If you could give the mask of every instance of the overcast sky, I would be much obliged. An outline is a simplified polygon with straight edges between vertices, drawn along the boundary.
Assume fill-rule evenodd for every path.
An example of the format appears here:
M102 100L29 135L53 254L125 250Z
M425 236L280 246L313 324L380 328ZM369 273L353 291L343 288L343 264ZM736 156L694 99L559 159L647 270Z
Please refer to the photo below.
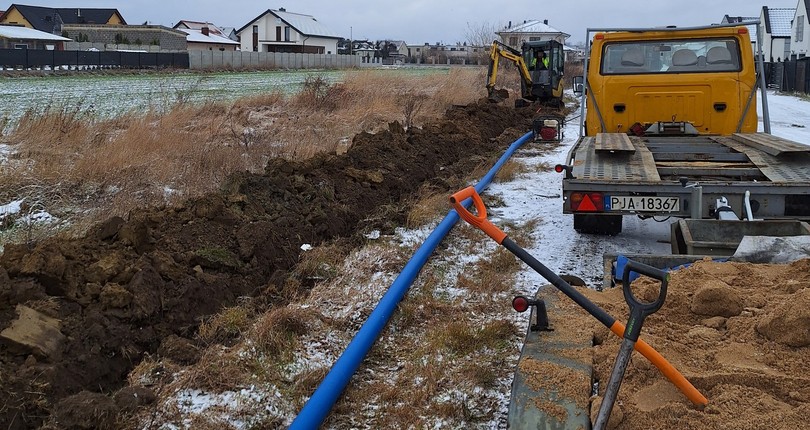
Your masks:
M758 16L763 5L762 1L744 0L627 0L623 1L565 0L556 1L542 0L464 0L448 1L426 0L302 0L290 1L216 0L31 0L20 3L52 7L84 7L117 8L129 24L141 24L145 22L170 26L180 20L210 21L219 26L240 28L268 9L284 7L287 11L312 15L340 35L357 39L394 39L416 44L441 42L452 43L465 40L469 28L481 28L487 25L506 25L510 20L514 24L533 19L548 19L551 26L572 36L568 41L575 43L584 41L586 27L639 27L673 25L687 26L717 23L727 14L733 16ZM766 5L770 8L781 7L795 8L799 0L774 0ZM0 3L0 9L8 8L10 2Z

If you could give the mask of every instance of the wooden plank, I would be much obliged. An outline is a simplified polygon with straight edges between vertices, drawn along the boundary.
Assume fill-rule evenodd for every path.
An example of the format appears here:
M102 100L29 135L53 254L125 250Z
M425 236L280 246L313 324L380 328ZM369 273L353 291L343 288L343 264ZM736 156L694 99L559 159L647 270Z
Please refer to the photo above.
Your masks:
M810 152L810 146L805 145L782 138L764 133L735 133L731 136L735 141L762 151L774 156L779 156L785 153Z
M746 154L751 161L756 165L769 181L777 183L806 182L810 182L810 153L797 153L792 157L783 157L779 158L763 151L739 142L734 139L726 137L713 137L712 140L727 146L741 153Z
M632 153L636 151L628 135L623 133L599 133L596 135L595 146L595 150L599 152L607 151L614 152L619 152Z
M642 163L643 178L650 181L660 181L660 177L653 154L639 138L635 138L635 145L639 150L634 156L638 155Z

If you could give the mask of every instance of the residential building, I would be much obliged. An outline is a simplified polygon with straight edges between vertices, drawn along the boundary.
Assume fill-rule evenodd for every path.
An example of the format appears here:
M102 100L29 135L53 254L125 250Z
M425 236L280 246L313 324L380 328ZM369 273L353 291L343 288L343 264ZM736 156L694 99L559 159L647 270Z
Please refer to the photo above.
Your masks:
M174 52L187 50L187 33L167 27L158 25L128 25L62 24L62 35L80 43L75 46L71 45L70 49L76 49L80 50L87 49L83 43L89 44L94 48L102 50L117 50L121 49L147 51L170 51Z
M791 55L796 55L797 58L802 58L807 56L810 49L810 13L810 0L799 0L792 21L790 31L790 37L792 40L790 50Z
M564 53L564 62L579 62L584 61L586 54L585 48L580 47L576 46L563 45Z
M377 51L374 43L367 40L355 40L353 41L346 41L346 45L351 44L351 48L347 50L348 46L339 51L339 53L343 53L360 57L362 58L362 63L371 63L373 58L375 58Z
M751 22L759 21L759 17L753 17L735 16L725 15L721 21L721 24L743 24L747 27L749 34L753 51L756 55L757 51L757 41L758 25Z
M187 50L206 50L235 51L240 48L240 43L227 37L224 31L212 23L195 21L181 20L172 28L187 33Z
M62 26L66 24L95 24L126 25L126 22L117 9L77 8L57 8L12 4L0 17L0 24L7 24L20 25L53 34L61 34L63 30Z
M791 21L796 12L794 8L771 8L763 5L759 19L760 21L758 32L761 34L763 55L766 61L783 61L789 59L791 51Z
M0 23L18 25L48 33L63 36L73 40L65 43L68 49L85 49L89 46L95 49L125 49L157 51L181 51L187 49L185 33L162 26L148 25L129 26L117 9L85 8L55 8L17 4L13 4L0 17Z
M395 64L404 63L408 56L408 48L405 41L397 40L385 40L377 42L377 49L384 61L384 63Z
M241 51L278 52L286 52L320 54L337 54L337 42L341 39L339 35L310 15L288 12L283 7L277 10L269 9L236 31L241 43Z
M521 45L525 42L555 40L565 45L567 39L570 35L550 26L547 19L542 21L536 20L528 20L520 24L513 26L510 20L507 27L495 33L501 38L502 42L516 49L520 49Z
M448 45L441 43L432 44L428 43L421 45L407 45L407 57L409 62L423 63L428 64L447 64L448 62L452 64L484 64L487 60L489 47L475 46L466 44L466 42L452 45Z
M55 50L62 50L64 42L69 42L71 39L19 25L6 25L0 24L0 49L22 49Z
M237 34L236 29L235 27L221 27L224 37L226 37L234 41L239 41L239 38Z

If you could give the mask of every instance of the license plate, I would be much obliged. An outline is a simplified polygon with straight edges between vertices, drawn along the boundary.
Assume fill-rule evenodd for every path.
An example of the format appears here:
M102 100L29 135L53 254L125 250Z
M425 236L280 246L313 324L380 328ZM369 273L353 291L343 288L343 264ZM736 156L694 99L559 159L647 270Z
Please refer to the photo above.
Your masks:
M606 200L608 203L606 210L613 211L659 212L676 212L680 210L680 199L676 197L632 196L609 196Z

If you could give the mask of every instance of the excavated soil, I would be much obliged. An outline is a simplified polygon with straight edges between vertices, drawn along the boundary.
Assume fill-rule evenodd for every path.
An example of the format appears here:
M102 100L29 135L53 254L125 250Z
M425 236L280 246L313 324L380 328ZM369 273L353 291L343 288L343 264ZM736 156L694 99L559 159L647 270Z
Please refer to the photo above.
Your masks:
M640 429L805 429L810 419L810 378L807 373L807 363L810 356L810 259L788 264L760 264L701 261L688 268L673 272L664 306L644 321L641 336L674 365L710 402L704 410L695 407L642 355L634 353L621 387L608 428L621 430ZM563 296L557 303L566 303L566 323L592 328L596 345L593 350L594 377L600 384L599 397L592 398L591 415L594 419L622 341ZM588 297L622 322L627 320L627 307L620 287L600 293L592 290L582 290ZM633 291L650 302L658 291L658 283L648 278L642 278L633 284Z
M38 428L56 413L59 428L109 427L118 411L133 407L130 400L147 398L149 393L110 395L125 384L127 374L146 355L172 352L193 362L193 337L202 318L236 302L240 296L262 297L268 306L284 304L279 291L298 260L301 244L315 245L338 238L359 237L360 232L375 228L385 232L404 224L404 214L415 193L426 184L449 193L471 171L500 152L530 126L530 113L484 102L469 106L451 108L442 119L407 132L396 122L386 132L356 135L346 155L323 155L304 162L270 161L264 174L242 174L232 177L219 193L192 200L179 207L138 211L125 219L114 217L99 224L86 237L76 240L49 239L32 245L6 246L0 264L0 429ZM91 408L96 421L88 421L75 411Z

